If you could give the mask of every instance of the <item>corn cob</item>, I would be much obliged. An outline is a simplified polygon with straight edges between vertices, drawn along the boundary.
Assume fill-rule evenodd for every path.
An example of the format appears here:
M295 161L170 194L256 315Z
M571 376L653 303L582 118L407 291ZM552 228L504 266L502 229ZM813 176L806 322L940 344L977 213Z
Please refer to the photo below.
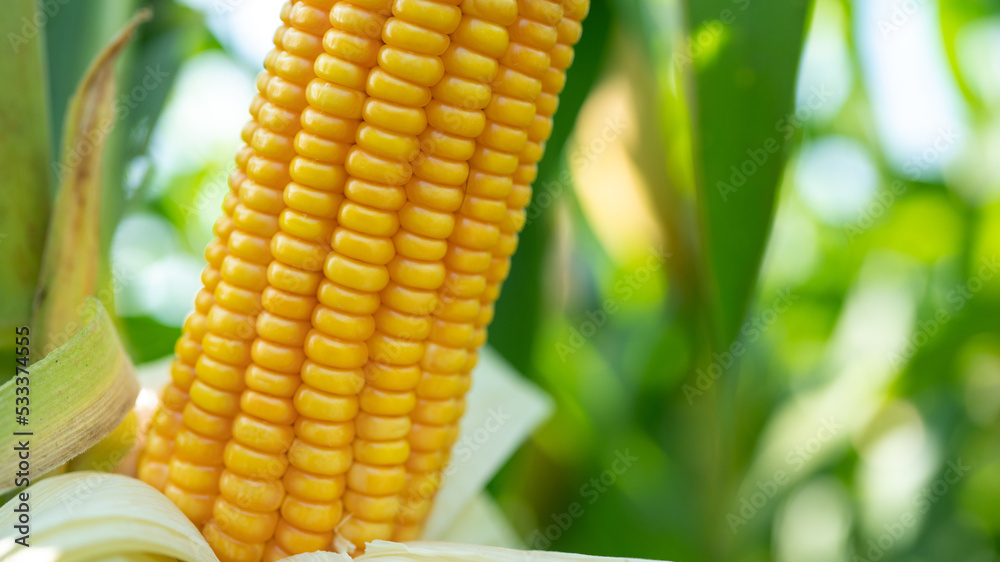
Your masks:
M182 334L175 346L175 358L171 365L171 380L161 393L162 405L155 414L137 468L138 477L159 490L163 491L168 478L169 464L174 448L174 438L182 425L183 411L189 400L188 390L196 377L195 366L202 353L201 341L208 330L207 317L215 301L214 292L221 278L220 270L224 260L229 254L228 241L233 228L233 214L239 202L239 187L247 179L246 166L254 151L250 145L255 131L260 127L259 118L260 110L268 101L259 93L250 105L251 120L244 126L241 135L245 144L237 154L236 167L228 177L228 190L223 203L223 213L213 227L215 237L205 250L206 266L201 275L203 286L195 300L195 310L185 321ZM281 26L275 36L275 46L281 48L280 38L286 26ZM268 82L271 74L265 70Z
M247 178L239 187L239 201L233 212L233 229L228 239L229 254L222 262L214 303L207 317L208 330L202 341L202 353L195 367L196 377L189 390L190 400L183 411L183 424L176 436L169 476L164 492L198 526L211 518L215 498L221 488L224 496L230 492L232 479L220 479L224 458L231 461L238 453L224 447L232 432L233 418L241 408L266 408L273 405L262 400L248 405L255 397L245 393L244 372L251 358L255 319L261 307L261 291L267 285L266 268L271 260L270 239L277 229L278 215L284 207L280 192L290 180L288 166L293 152L291 139L299 127L299 112L305 107L304 86L312 77L312 62L317 54L309 42L287 41L290 30L321 33L327 28L326 17L315 20L304 1L283 7L282 18L286 25L275 35L277 48L268 55L264 72L258 77L258 87L265 100L258 110L259 127L254 128L250 142L252 151L246 163ZM206 538L218 538L213 529L206 529ZM302 58L306 59L305 65L296 62Z
M176 372L139 468L145 480L158 485L199 527L221 560L276 560L297 553L328 549L335 534L362 549L370 539L417 539L455 437L475 361L516 244L533 182L586 8L586 0L566 0L565 11L557 0L299 0L284 7L273 50L266 60L244 139L214 242L206 252L205 288L177 346Z
M412 452L407 464L408 482L394 537L398 541L418 538L457 432L457 422L465 408L462 396L469 386L469 374L476 349L486 337L478 319L483 318L481 301L486 299L494 248L504 235L501 223L507 211L506 201L511 195L519 154L524 150L535 114L535 101L542 89L542 80L549 67L549 53L556 41L556 25L562 15L560 3L547 0L517 0L517 19L509 23L509 45L500 58L500 68L493 86L493 97L486 109L488 123L478 139L466 193L445 260L449 276L440 294L441 304L434 314L434 327L423 363L422 380L417 389L417 403L411 415L413 426L409 436ZM475 10L470 1L467 12Z

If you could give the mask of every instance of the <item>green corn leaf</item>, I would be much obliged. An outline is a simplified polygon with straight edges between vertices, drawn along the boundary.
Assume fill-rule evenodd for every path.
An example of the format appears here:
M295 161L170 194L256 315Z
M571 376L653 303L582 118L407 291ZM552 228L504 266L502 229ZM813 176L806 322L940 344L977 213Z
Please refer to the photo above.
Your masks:
M4 38L4 54L0 58L0 80L9 87L0 89L0 126L4 132L0 137L0 168L4 175L4 201L0 208L0 263L4 264L4 273L0 277L0 333L0 359L6 364L13 363L13 335L15 328L30 324L32 310L31 305L37 284L48 223L50 194L48 118L42 32L35 24L36 6L34 0L17 0L4 4L4 16L0 20L0 38ZM6 380L10 373L5 372L0 380Z
M754 288L772 222L778 185L795 132L787 118L794 110L796 79L805 34L809 0L705 0L687 2L687 21L692 43L678 54L692 68L696 93L692 107L696 165L695 174L706 263L709 298L713 312L717 345L728 346L737 336Z

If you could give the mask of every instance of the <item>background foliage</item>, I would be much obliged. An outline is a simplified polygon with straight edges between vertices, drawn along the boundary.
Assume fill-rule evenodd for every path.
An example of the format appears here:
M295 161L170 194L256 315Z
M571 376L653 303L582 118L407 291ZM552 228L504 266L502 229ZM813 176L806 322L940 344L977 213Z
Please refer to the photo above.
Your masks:
M594 0L542 168L518 254L490 332L491 343L521 372L555 397L557 412L490 485L491 492L528 546L552 550L690 561L995 560L1000 547L1000 278L996 277L1000 235L1000 4L995 0L814 0ZM220 204L257 72L278 17L278 0L151 0L155 12L119 66L120 94L107 156L101 237L111 265L105 273L123 333L136 364L169 355L199 282L201 255ZM67 101L93 55L142 2L48 2L43 23L50 89L48 142L56 155ZM29 258L24 239L0 240L0 250ZM47 196L16 204L35 213L48 208Z

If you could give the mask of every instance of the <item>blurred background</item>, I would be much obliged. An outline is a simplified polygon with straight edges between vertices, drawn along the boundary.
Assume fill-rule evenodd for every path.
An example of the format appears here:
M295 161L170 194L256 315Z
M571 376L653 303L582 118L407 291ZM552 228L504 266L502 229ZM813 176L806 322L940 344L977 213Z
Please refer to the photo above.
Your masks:
M514 264L490 331L490 343L523 375L552 394L556 412L491 483L490 491L528 548L689 561L996 560L1000 549L1000 137L1000 3L996 0L701 0L593 0ZM200 284L201 256L220 208L255 81L278 20L280 0L151 0L156 17L143 27L123 62L104 200L105 234L121 331L137 364L169 355ZM134 0L45 1L53 139L58 139L67 99L95 53L141 3Z

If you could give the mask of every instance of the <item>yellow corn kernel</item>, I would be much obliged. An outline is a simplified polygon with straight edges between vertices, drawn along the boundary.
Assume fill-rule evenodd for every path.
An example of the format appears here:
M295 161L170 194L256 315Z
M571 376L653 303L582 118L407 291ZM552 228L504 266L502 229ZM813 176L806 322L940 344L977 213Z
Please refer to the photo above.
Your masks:
M263 562L275 562L287 558L291 555L276 545L273 539L266 544L264 553L262 558Z
M274 544L284 552L311 552L326 549L331 542L332 532L316 532L300 529L290 524L286 518L282 517L279 522L275 531Z
M217 521L213 520L206 524L203 530L203 535L221 562L253 562L261 559L263 552L263 547L254 543L239 540L222 531L219 527Z
M325 530L334 527L339 521L342 514L342 505L339 500L328 502L304 500L294 495L288 495L281 509L281 516L288 524L300 529L312 532L326 532Z
M199 494L189 490L185 490L177 486L169 479L165 483L163 492L165 496L171 500L189 519L201 521L206 521L212 516L212 508L214 501L214 494Z
M268 517L261 517L258 513L240 508L222 498L216 500L213 512L213 523L220 530L234 539L251 543L259 543L272 535L277 522L277 514L273 513Z

